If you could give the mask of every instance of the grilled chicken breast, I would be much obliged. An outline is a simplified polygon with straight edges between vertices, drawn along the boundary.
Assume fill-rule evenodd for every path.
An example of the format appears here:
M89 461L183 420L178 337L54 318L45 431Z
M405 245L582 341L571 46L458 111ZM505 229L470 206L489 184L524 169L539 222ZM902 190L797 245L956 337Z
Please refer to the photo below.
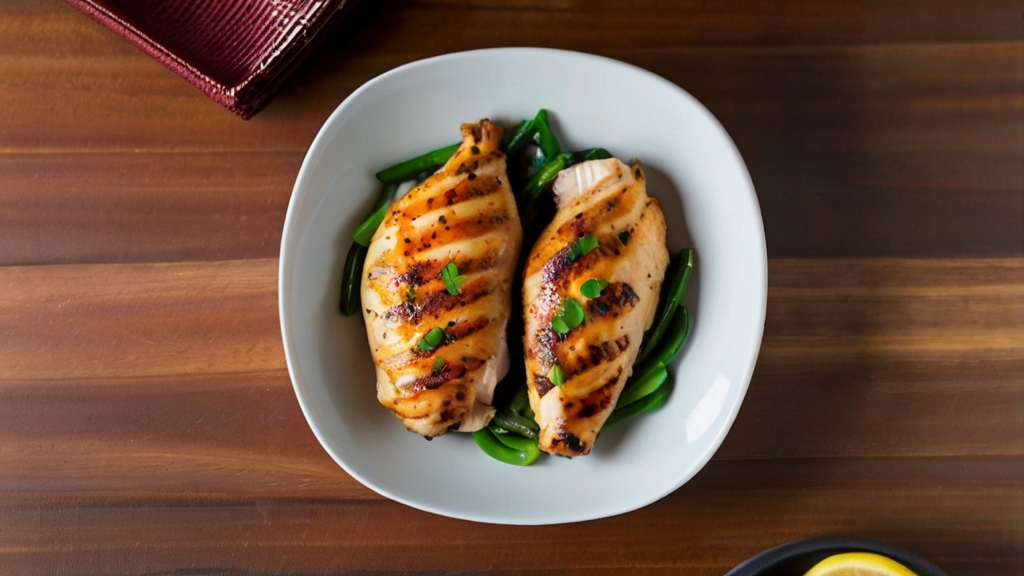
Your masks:
M463 142L452 158L436 173L394 203L369 245L361 285L361 296L371 352L376 366L378 401L393 411L408 429L429 438L450 430L475 431L486 425L495 411L491 406L494 387L509 369L506 329L510 313L512 283L523 234L514 198L507 180L505 155L498 149L503 130L485 119L477 124L462 124Z
M559 173L554 185L558 211L530 253L526 266L523 294L525 330L524 343L530 402L540 428L539 448L549 453L570 456L588 454L598 433L616 403L633 366L645 330L652 324L668 260L665 219L658 201L646 194L644 173L638 162L632 167L614 158L581 163ZM608 282L596 297L586 298L580 288L590 279Z

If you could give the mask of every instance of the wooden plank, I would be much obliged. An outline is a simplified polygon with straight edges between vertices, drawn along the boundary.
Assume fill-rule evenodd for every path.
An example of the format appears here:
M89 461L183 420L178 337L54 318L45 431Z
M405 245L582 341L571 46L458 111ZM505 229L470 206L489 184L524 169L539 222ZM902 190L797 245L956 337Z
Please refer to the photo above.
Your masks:
M0 300L0 362L5 379L49 379L110 378L231 373L282 369L284 365L276 298L277 259L201 263L0 267L0 285L5 288Z
M822 355L830 360L867 355L908 359L937 357L942 360L971 360L987 353L995 359L1021 359L1024 323L1024 259L967 260L963 259L916 260L905 259L827 260L795 259L770 261L769 309L766 321L767 342L763 347L767 353L798 354L811 358ZM799 340L800 352L790 347Z
M249 153L177 154L123 153L0 155L0 231L0 265L108 262L218 260L276 257L279 252L282 227L294 180L302 160L301 153Z
M130 500L179 504L183 501L217 501L247 498L377 498L376 494L352 479L334 462L315 439L299 408L286 370L213 375L42 381L2 381L0 388L0 490L6 502L19 498L72 501L85 497L91 502Z
M719 574L762 549L813 535L839 533L869 537L904 546L933 560L952 574L1016 573L1024 557L1024 532L1005 513L1007 506L1019 505L1024 473L1020 459L900 459L713 462L691 482L656 504L627 515L568 526L524 527L485 525L442 518L389 502L352 499L305 501L244 500L214 505L184 502L176 505L136 506L122 500L87 506L0 505L0 565L13 573L54 572L63 566L75 566L76 573L166 571L312 573L348 571L400 571L524 569L537 572L568 569L629 570L639 573Z
M842 455L908 455L979 454L1019 456L1024 452L1024 404L1020 376L1024 369L1024 260L810 260L770 260L768 316L759 361L742 410L720 454L732 458Z
M866 355L860 359L823 362L790 356L780 359L767 350L759 363L737 419L717 456L726 459L888 455L893 457L906 456L983 455L1019 457L1024 453L1024 400L1020 376L1024 371L1024 360L1004 361L982 353L977 359L909 361Z

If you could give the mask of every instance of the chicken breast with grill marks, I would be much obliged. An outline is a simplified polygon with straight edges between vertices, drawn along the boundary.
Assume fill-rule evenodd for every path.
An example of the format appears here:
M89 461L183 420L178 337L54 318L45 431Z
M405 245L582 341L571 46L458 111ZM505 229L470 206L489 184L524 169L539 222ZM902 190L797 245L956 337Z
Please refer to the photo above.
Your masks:
M522 239L522 230L514 198L507 180L505 155L498 149L503 130L486 119L477 124L462 124L463 142L452 158L437 172L393 204L369 246L361 282L362 305L372 357L376 365L378 400L392 411L409 430L430 438L451 430L474 431L486 426L494 412L491 403L495 386L509 368L506 330L511 308L511 290ZM441 271L451 264L455 267L447 285Z
M524 343L530 402L540 428L539 448L549 453L567 456L588 454L603 424L613 409L635 362L644 332L652 325L668 260L665 219L658 201L646 194L644 173L638 161L631 166L614 158L580 163L561 172L553 185L558 208L552 223L544 230L527 260L523 294L525 330ZM580 288L590 278L608 282L594 299L585 297ZM567 308L583 309L583 322L576 325Z

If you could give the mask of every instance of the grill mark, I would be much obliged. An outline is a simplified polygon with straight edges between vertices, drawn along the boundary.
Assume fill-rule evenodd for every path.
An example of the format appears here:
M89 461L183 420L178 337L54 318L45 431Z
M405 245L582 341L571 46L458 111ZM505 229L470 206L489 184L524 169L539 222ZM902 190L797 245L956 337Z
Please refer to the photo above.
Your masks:
M468 282L462 286L461 295L455 295L449 294L441 281L431 282L431 287L435 288L424 295L421 290L417 295L419 304L406 302L393 306L385 312L384 316L387 320L417 324L426 316L439 317L442 312L449 312L460 307L465 307L492 294L491 287L488 282Z
M559 363L566 372L572 379L586 377L587 373L598 368L604 364L612 363L621 358L629 347L630 339L627 333L614 340L610 340L597 344L587 344L587 349L576 353L569 351L558 356L562 359ZM618 367L620 372L622 368Z
M418 261L408 266L404 272L393 277L389 288L398 292L403 286L427 287L432 281L439 280L441 271L450 262L432 259L423 261ZM471 274L489 271L496 266L495 254L488 253L479 258L460 258L457 265L461 274Z
M487 327L490 323L490 319L486 317L482 316L474 320L458 323L450 328L448 332L456 340L464 339L477 332Z
M571 451L578 454L584 452L584 445L576 435L566 430L561 430L557 437L553 438L550 445L555 449L558 445L563 444Z
M383 316L384 320L391 322L409 322L416 319L420 316L418 308L413 304L409 302L403 302L386 310Z
M544 284L556 286L560 286L564 289L574 269L578 268L583 271L591 269L601 257L619 257L626 247L633 228L628 229L622 232L598 237L599 246L593 251L580 257L574 261L569 258L569 250L572 243L587 234L587 228L581 227L577 231L573 225L573 234L569 236L559 235L560 238L573 238L566 241L566 246L556 252L541 268L540 274ZM541 252L538 257L543 257Z
M424 390L431 390L436 389L448 381L458 378L464 375L466 371L465 367L461 365L456 367L449 364L440 372L432 372L428 375L417 379L402 388L411 392L416 392Z
M541 270L541 276L543 284L550 286L563 286L567 281L574 264L590 256L590 254L582 257L575 262L569 257L569 245L560 250L550 259L543 266Z
M618 256L622 253L620 247L621 243L618 240L617 236L613 235L605 238L600 243L598 247L594 252L599 252L602 256L609 257Z
M512 219L509 206L501 205L491 212L462 215L454 217L446 217L443 221L439 220L419 233L418 237L414 236L414 245L417 252L471 238L477 238L490 232Z
M613 341L607 341L597 345L588 345L589 363L591 366L596 367L606 361L614 361L624 350ZM624 337L628 340L628 335Z
M598 298L587 301L587 309L591 316L597 316L604 318L610 316L615 318L624 313L627 307L634 308L639 301L639 297L628 283L615 282L608 285Z
M601 193L602 199L596 199L588 204L584 211L562 223L554 232L560 237L573 238L582 236L581 232L597 230L607 227L607 222L615 223L622 219L627 219L622 224L628 229L632 229L640 218L639 214L635 218L625 218L637 210L641 201L641 188L635 185L630 185L623 188L620 194L608 197Z
M631 340L628 334L624 334L619 338L614 341L620 353L625 352L629 345Z
M431 262L424 262L410 265L405 272L393 277L392 289L400 289L402 285L417 287L427 283L427 278L438 275L440 267L435 271Z
M538 374L534 375L536 389L539 397L543 398L548 392L554 388L554 386L546 375Z
M580 406L577 412L577 417L586 419L603 412L609 408L614 390L620 379L622 374L622 368L620 367L616 374L610 378L599 388L595 390L580 402Z
M383 315L385 319L404 322L420 319L424 313L430 313L444 307L443 295L448 294L440 272L449 262L431 259L412 263L401 274L393 275L394 269L371 270L367 275L376 290L385 290L390 297L401 302L386 310ZM459 259L458 265L461 274L476 274L488 272L498 265L496 254L489 252L478 258ZM448 295L458 300L456 305L460 305L463 299L468 303L488 295L480 292L480 279L473 279L462 286L460 296ZM450 305L449 310L455 307Z
M410 220L414 217L418 217L433 209L457 204L470 199L492 194L502 189L499 179L485 177L480 173L481 169L490 168L489 162L473 161L473 169L461 170L468 165L463 163L456 174L467 174L448 189L442 186L443 180L434 181L429 179L400 200L389 213L389 221L384 225L394 225L399 217L408 216ZM485 157L490 160L493 155ZM473 178L468 177L473 173Z
M442 283L437 290L430 292L420 307L419 316L416 321L423 316L430 316L439 317L442 313L451 311L460 307L465 307L479 300L488 296L492 293L491 286L486 282L468 282L462 286L460 295L453 295L447 292Z
M420 426L425 426L437 431L435 435L443 434L446 429L450 427L449 422L454 422L455 427L469 414L471 406L463 401L454 405L449 401L454 390L464 395L463 390L471 386L464 380L452 380L440 389L425 389L388 403L388 407L406 424L413 422ZM431 436L425 436L429 440Z
M407 392L416 393L426 390L433 390L439 388L447 382L455 381L470 373L480 369L485 364L483 360L476 358L468 358L465 362L457 363L448 363L440 373L431 371L428 375L417 379L401 388ZM465 394L460 390L455 399L461 402L465 400ZM445 408L451 405L451 398L444 401Z

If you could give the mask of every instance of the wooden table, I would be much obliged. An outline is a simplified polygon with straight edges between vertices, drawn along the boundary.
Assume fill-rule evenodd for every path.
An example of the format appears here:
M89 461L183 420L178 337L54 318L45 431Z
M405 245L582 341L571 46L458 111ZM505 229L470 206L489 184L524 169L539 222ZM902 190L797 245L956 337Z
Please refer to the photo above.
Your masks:
M817 534L846 534L875 538L919 552L953 574L1024 574L1024 9L1015 1L769 2L634 2L449 0L365 2L295 74L272 104L250 122L237 119L154 61L58 0L2 0L0 15L0 574L174 573L199 574L522 570L533 574L719 574L762 549ZM284 215L303 154L330 111L363 82L402 63L447 52L503 45L553 46L611 56L657 72L694 94L723 122L748 164L761 203L770 256L768 318L758 365L737 422L715 458L689 483L654 505L626 515L569 526L505 527L446 519L387 501L348 477L320 447L299 410L285 366L277 315L277 258Z

